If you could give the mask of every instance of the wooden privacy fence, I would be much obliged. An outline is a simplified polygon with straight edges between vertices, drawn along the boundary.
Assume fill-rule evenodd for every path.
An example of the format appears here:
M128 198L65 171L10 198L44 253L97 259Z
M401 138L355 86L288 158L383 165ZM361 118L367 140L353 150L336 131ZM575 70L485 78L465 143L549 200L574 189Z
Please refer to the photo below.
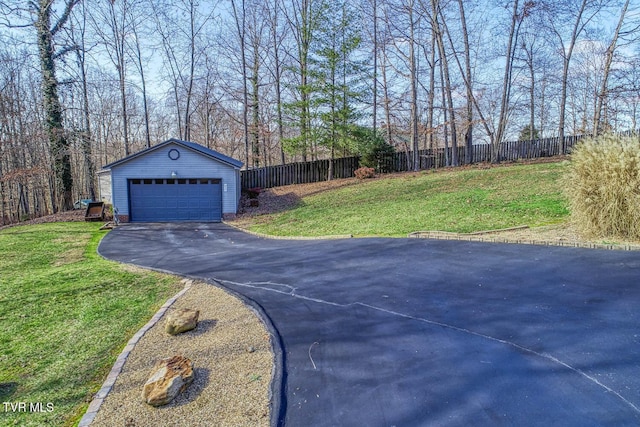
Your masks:
M241 171L242 188L268 188L285 185L327 181L330 159L309 162L293 163L259 168ZM563 152L559 137L525 141L514 141L501 143L497 148L496 157L501 162L557 156ZM418 150L419 170L444 167L451 164L453 150L450 146L447 150L443 148ZM383 173L408 171L413 170L413 151L397 152L380 160L376 166L378 171ZM354 176L354 171L360 167L359 157L334 158L334 178L348 178ZM493 147L489 144L480 144L472 146L471 159L473 163L491 162ZM569 151L578 141L590 135L565 136L565 150ZM457 150L459 165L464 165L466 161L466 147L460 146ZM618 134L622 136L637 135L635 131L631 131Z
M501 143L497 148L496 158L501 162L515 161L521 159L531 159L556 156L563 151L558 137L527 141L514 141ZM418 151L419 166L420 170L444 167L451 164L453 149L449 148L425 149ZM413 170L413 151L397 152L380 161L376 168L381 172L399 172ZM489 144L480 144L472 146L471 161L474 163L491 162L493 147ZM460 145L457 149L459 165L465 165L467 148ZM583 136L570 136L565 138L566 150L570 150Z
M330 159L325 159L308 162L302 162L271 166L241 171L241 178L242 188L252 188L256 187L265 188L295 184L310 183L328 180L329 165ZM359 166L359 157L348 157L344 158L333 159L333 178L348 178L354 176L354 172Z

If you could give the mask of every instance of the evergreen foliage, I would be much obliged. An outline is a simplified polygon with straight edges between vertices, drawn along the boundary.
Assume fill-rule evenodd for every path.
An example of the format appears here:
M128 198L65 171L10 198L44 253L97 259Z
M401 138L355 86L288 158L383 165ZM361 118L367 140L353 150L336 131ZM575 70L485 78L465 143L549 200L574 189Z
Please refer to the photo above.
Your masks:
M394 147L388 144L384 139L380 133L374 132L371 128L358 127L353 131L357 142L357 151L361 157L360 162L360 166L373 168L379 173L386 173L391 171L391 163L395 151Z
M532 131L530 125L526 125L526 126L522 128L519 134L518 140L520 141L524 141L535 140L540 139L539 130L534 127Z
M298 74L304 72L305 76L293 90L298 93L297 101L285 104L285 110L298 121L299 134L285 141L285 150L292 154L302 154L307 147L321 146L326 148L333 159L336 153L347 153L353 151L356 145L354 134L355 124L361 116L355 104L365 96L365 91L362 87L362 76L365 71L364 65L354 57L361 44L361 37L359 27L354 25L357 15L352 5L344 0L315 2L308 12L309 20L305 21L310 33L307 58L307 67L295 69Z

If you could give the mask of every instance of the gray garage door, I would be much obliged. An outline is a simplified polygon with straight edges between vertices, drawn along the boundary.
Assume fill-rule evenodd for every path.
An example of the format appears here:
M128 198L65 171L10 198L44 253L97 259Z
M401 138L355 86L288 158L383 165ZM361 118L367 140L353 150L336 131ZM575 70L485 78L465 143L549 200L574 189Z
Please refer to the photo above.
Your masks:
M220 221L222 217L222 196L220 179L129 179L130 221L137 221L154 222L161 221Z

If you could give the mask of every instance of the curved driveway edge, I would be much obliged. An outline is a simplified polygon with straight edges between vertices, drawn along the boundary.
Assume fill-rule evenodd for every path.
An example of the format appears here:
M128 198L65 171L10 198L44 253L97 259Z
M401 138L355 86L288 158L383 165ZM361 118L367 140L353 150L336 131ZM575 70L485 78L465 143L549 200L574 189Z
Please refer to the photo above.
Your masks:
M640 259L635 252L610 251L420 239L351 239L324 241L286 241L261 239L220 224L130 224L110 232L100 244L100 253L107 258L184 275L212 280L249 298L263 308L281 337L284 352L283 407L281 425L331 426L336 425L487 425L640 425L640 312Z
M214 280L209 280L206 282L222 288L227 292L239 299L256 314L272 337L271 342L271 346L274 357L274 364L272 372L272 378L270 386L271 410L270 426L274 427L280 426L280 420L284 420L286 407L286 398L282 384L286 382L285 359L284 346L279 332L272 322L272 320L262 306L256 301Z
M232 223L225 221L223 221L224 224L234 229L242 232L256 237L277 240L335 240L340 239L353 238L352 234L335 235L313 236L275 236L262 233L242 228Z

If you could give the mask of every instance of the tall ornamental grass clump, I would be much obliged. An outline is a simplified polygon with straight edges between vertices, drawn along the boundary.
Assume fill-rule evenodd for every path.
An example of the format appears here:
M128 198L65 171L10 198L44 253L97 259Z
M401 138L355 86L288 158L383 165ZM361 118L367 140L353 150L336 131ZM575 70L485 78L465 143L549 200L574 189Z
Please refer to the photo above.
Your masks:
M572 219L579 232L591 237L613 237L636 240L640 240L640 137L618 137L610 135L604 135L579 143L572 152L566 190L569 199Z

